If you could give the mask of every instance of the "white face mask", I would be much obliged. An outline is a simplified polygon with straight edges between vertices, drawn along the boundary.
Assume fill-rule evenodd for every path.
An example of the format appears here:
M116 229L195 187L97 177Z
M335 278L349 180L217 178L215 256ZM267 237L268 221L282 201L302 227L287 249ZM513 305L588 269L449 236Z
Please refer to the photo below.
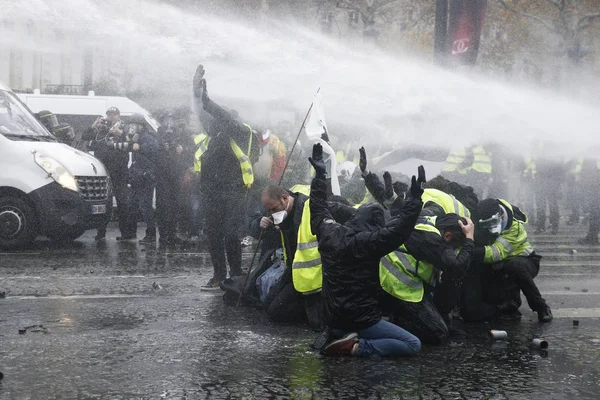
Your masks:
M286 209L281 211L276 212L272 214L273 221L274 225L278 225L282 223L288 215L287 210L289 206L290 201L288 197L288 201L286 205Z

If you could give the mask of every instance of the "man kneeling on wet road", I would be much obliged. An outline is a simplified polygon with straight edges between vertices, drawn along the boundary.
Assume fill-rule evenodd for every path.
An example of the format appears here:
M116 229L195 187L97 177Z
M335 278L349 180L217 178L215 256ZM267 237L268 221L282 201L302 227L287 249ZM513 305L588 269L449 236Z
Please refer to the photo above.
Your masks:
M421 343L417 337L397 326L381 319L377 295L379 288L379 259L397 248L409 237L416 223L422 204L421 198L422 190L420 181L413 177L411 189L412 199L406 204L398 217L385 222L383 209L377 205L371 204L361 206L354 217L343 225L335 222L326 202L327 194L326 168L322 156L322 146L316 143L313 148L313 155L309 160L315 169L316 175L312 182L310 197L311 229L317 236L323 269L323 292L326 317L333 335L341 339L334 341L324 348L323 354L330 356L368 356L372 355L387 356L405 356L414 355L420 351Z

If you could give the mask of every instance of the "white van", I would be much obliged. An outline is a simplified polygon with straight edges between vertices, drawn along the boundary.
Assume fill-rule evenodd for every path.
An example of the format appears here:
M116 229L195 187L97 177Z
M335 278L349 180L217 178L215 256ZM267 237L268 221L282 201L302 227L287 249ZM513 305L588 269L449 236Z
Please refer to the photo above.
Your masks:
M85 230L96 228L102 224L110 217L112 196L110 180L103 164L92 156L60 143L41 125L31 112L9 88L0 82L0 249L11 249L21 247L33 241L37 235L44 235L56 240L73 240L82 235Z
M135 113L143 115L150 131L156 133L159 125L149 112L133 101L126 97L110 96L95 96L94 92L90 91L88 96L74 95L62 95L42 94L36 89L33 94L16 94L34 113L44 110L48 110L57 116L58 121L62 123L67 123L73 127L74 131L79 134L89 128L98 116L104 116L107 109L111 107L117 107L120 111L121 117L126 124L130 116Z

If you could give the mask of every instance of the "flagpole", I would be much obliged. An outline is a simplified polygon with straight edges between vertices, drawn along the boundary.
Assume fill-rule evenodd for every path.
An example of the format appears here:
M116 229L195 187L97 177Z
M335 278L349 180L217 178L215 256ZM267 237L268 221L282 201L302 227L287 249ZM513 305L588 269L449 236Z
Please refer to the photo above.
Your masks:
M314 105L314 99L306 114L298 133L295 140L289 153L282 173L279 180L278 185L280 186L283 180L284 175L288 167L292 155L300 136L302 131ZM320 87L319 87L315 95L319 93L320 89Z
M240 303L245 292L248 281L255 262L256 256L261 244L263 237L264 230L261 230L261 233L257 242L253 257L250 264L243 287L241 289L240 294L238 300L236 304L236 308L239 307ZM288 155L285 166L280 177L278 184L280 186L283 179L284 174L288 167L291 156L295 148L307 120L314 105L314 99L308 110L300 128L292 147ZM317 95L321 89L319 88L316 93Z

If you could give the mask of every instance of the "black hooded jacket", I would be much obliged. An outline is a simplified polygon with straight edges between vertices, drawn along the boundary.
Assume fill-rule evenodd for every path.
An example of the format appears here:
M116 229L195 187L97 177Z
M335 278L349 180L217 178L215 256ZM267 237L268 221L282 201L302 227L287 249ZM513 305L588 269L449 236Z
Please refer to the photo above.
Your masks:
M421 198L409 200L398 217L385 222L383 209L373 203L360 207L354 217L343 225L335 221L326 204L327 184L324 176L317 174L312 183L310 199L311 227L318 240L323 268L323 294L329 327L350 331L356 331L368 328L379 321L381 317L377 295L380 286L379 279L379 259L399 247L410 235L418 218L422 205Z

